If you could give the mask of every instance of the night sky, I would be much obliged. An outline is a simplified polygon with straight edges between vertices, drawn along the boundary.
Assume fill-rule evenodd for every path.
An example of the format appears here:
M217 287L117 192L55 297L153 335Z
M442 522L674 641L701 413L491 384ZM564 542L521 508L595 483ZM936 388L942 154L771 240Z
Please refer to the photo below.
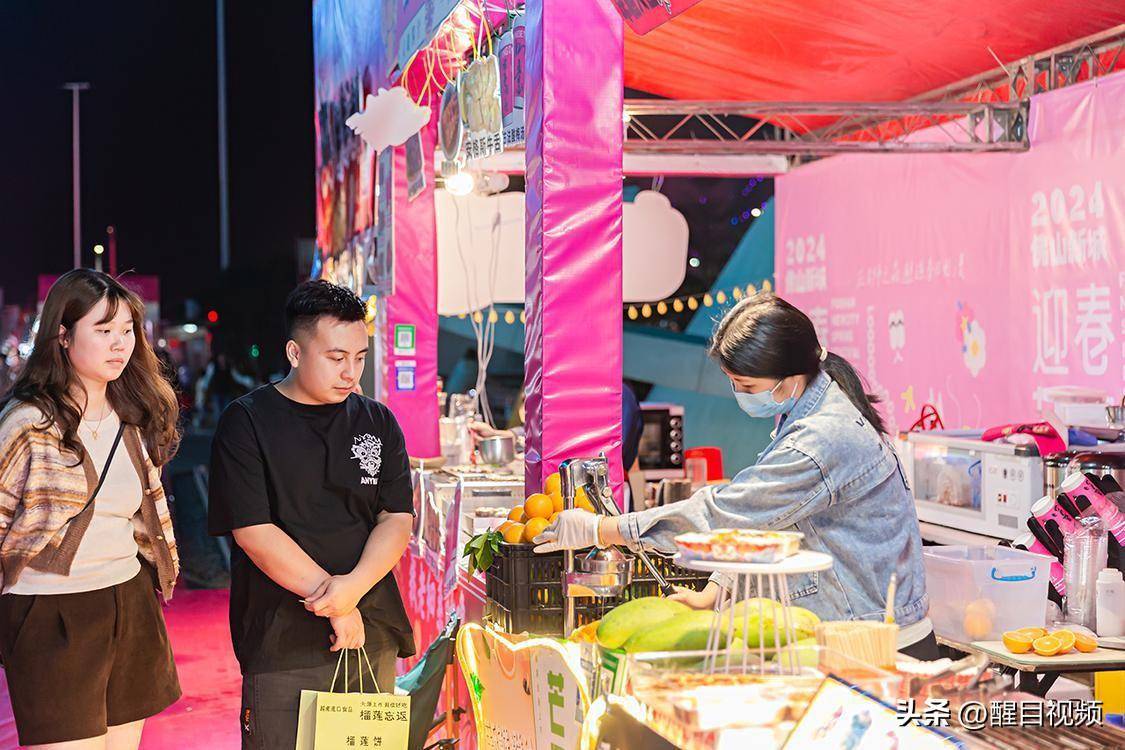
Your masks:
M0 0L0 89L6 111L0 122L0 222L4 235L0 280L8 304L34 305L38 273L58 274L71 268L71 98L60 86L67 81L89 81L92 89L82 95L83 250L85 264L93 266L93 245L104 241L107 224L118 228L119 269L161 276L162 318L185 323L185 299L198 300L201 312L219 310L220 324L211 327L215 348L243 360L251 344L260 345L264 367L281 366L281 310L285 296L299 279L295 241L315 235L312 29L310 0L259 3L226 0L232 268L225 276L219 274L215 9L213 0L118 0L108 3L53 0ZM689 268L680 294L707 290L748 225L729 221L772 195L772 180L747 192L744 181L670 179L663 188L692 226L691 252L702 259L700 268ZM645 323L678 329L689 317L687 313ZM641 188L651 187L651 179L629 180Z
M91 90L82 94L83 259L93 266L92 245L104 241L107 224L118 227L119 269L161 275L163 317L181 321L185 297L222 310L221 324L230 330L251 328L266 304L277 308L297 278L295 240L315 235L311 3L307 0L260 3L227 0L227 33L232 272L226 279L218 276L218 212L215 5L207 0L118 0L106 3L53 0L5 0L0 5L0 87L6 114L0 121L0 222L4 236L0 282L8 303L34 304L36 274L66 272L71 266L71 99L59 86L68 81L90 81Z

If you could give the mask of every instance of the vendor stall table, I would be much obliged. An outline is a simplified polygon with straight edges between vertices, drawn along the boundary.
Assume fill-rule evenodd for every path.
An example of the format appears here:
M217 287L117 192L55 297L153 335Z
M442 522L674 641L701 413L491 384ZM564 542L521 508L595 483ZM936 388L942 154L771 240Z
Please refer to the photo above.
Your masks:
M938 636L939 643L952 649L966 653L982 653L996 664L1018 672L1018 688L1039 697L1044 697L1062 674L1084 673L1120 670L1125 669L1125 651L1101 648L1091 653L1078 653L1062 656L1044 657L1033 654L1016 655L1007 651L1001 642L993 641L961 642Z

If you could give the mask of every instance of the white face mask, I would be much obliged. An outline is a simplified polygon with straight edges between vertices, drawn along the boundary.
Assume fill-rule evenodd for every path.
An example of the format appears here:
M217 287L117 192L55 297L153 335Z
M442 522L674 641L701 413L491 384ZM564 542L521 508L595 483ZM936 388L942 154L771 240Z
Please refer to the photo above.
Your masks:
M781 386L783 381L779 380L771 390L757 393L747 393L736 391L732 381L731 387L739 407L748 415L753 418L770 418L786 413L791 410L796 401L795 395L797 388L796 382L790 396L781 402L775 401L773 397L776 390Z

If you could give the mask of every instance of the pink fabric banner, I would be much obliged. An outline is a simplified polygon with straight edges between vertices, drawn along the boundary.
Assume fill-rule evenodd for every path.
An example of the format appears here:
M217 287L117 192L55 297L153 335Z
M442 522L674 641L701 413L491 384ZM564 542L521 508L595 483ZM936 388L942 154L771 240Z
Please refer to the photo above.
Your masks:
M426 187L411 201L408 196L408 182L405 147L396 147L395 152L394 181L394 293L378 304L386 304L385 325L376 335L382 336L384 399L403 429L410 455L428 458L440 455L439 410L437 399L437 264L433 159L422 159ZM436 126L432 123L421 131L422 153L426 155L435 152Z
M1040 388L1062 384L1098 387L1119 398L1125 378L1125 136L1125 73L1034 97L1031 108L1030 151L1020 154L839 156L802 167L777 180L776 274L779 292L812 317L825 346L853 362L881 397L893 428L909 428L925 402L937 405L947 427L980 427L1035 418Z
M611 480L620 503L623 474L621 463L622 313L622 82L623 24L609 0L543 0L527 4L526 291L525 385L527 424L526 476L528 492L540 489L544 477L564 460L606 453L611 466Z

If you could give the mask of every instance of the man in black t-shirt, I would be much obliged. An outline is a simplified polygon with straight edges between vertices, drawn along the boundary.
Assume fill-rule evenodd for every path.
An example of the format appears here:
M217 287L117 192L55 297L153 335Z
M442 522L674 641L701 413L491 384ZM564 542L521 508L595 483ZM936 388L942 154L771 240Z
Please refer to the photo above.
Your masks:
M329 690L340 656L350 660L346 690L356 690L358 683L357 655L343 650L365 647L381 692L392 692L396 658L413 655L416 646L392 571L404 552L411 536L413 505L409 466L403 434L388 408L355 392L368 348L365 307L354 293L323 281L300 284L286 302L288 376L280 382L263 386L232 403L220 419L211 450L209 529L215 535L234 534L230 618L233 645L243 673L242 748L260 750L291 747L295 741L301 690ZM365 662L365 688L372 689Z

